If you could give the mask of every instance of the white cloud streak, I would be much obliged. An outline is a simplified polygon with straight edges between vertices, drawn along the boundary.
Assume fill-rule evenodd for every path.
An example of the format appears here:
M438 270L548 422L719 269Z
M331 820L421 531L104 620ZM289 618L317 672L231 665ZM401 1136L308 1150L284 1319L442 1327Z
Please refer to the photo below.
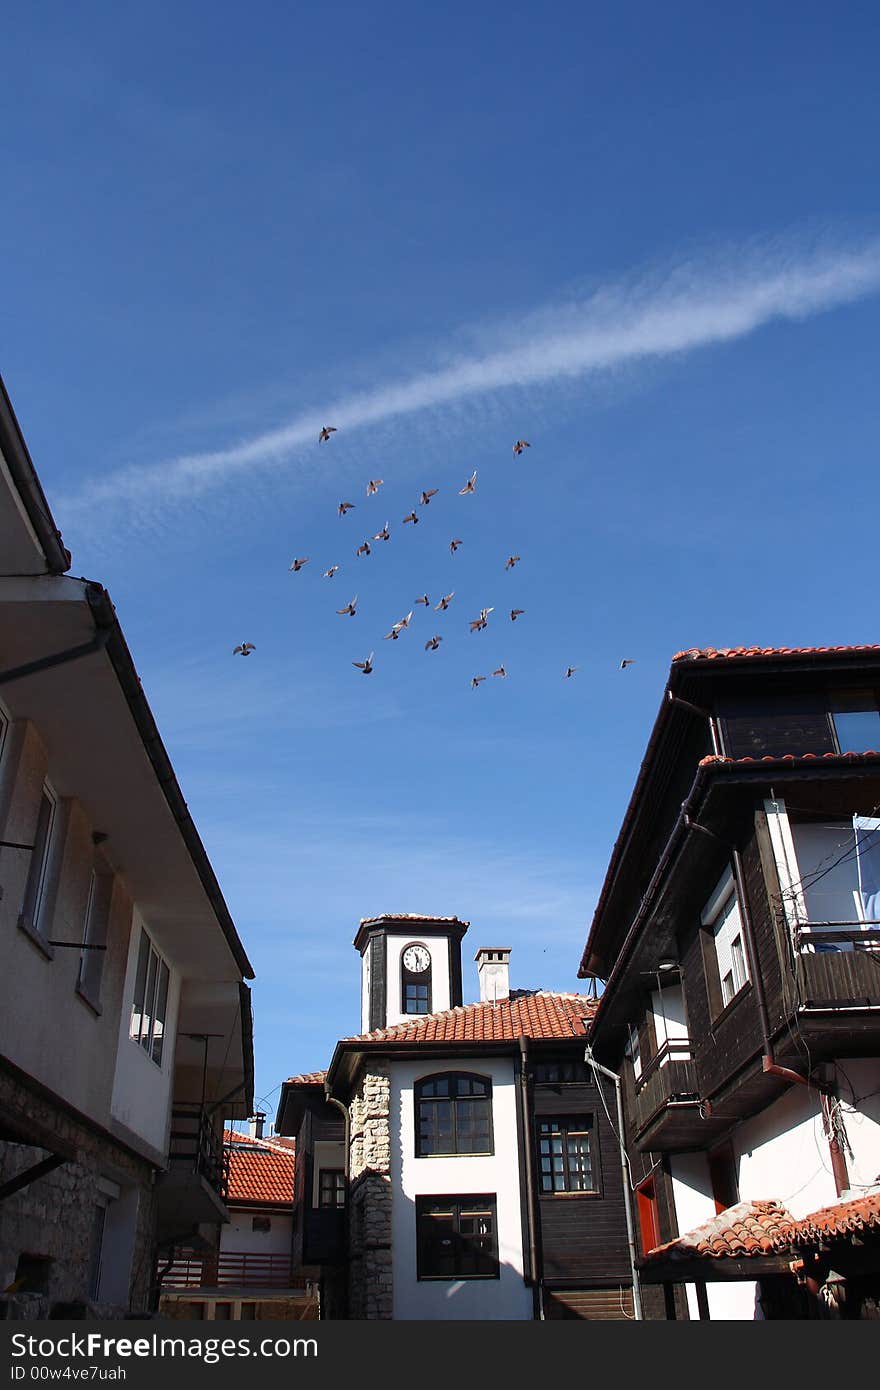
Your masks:
M305 447L314 448L320 426L329 421L346 433L504 391L557 384L654 359L668 358L743 338L773 321L802 319L863 298L880 290L880 240L853 247L806 250L784 246L734 253L713 264L686 264L666 273L608 287L581 298L545 308L481 336L484 350L460 356L439 366L322 404L319 412L303 412L287 424L226 448L183 455L160 464L123 468L87 483L78 494L62 500L65 513L103 503L128 503L147 497L169 501L213 490L249 471L285 464Z

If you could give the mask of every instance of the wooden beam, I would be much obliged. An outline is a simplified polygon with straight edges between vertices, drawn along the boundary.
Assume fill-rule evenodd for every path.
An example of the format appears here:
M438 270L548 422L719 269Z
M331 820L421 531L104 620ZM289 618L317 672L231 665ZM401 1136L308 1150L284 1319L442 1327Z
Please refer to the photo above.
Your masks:
M0 1202L52 1171L66 1161L61 1155L51 1154L46 1158L19 1173L5 1183L0 1186Z

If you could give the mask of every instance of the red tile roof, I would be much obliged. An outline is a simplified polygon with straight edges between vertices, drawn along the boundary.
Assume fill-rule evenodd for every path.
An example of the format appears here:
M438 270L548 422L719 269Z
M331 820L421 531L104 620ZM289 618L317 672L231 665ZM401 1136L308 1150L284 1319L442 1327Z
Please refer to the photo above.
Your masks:
M279 1139L257 1140L228 1129L224 1133L227 1145L233 1143L229 1156L230 1169L228 1198L231 1203L246 1203L250 1205L266 1202L293 1202L295 1155L292 1144Z
M360 926L371 925L386 922L404 921L411 922L422 922L428 924L458 924L465 927L470 926L469 922L454 916L435 916L416 913L407 913L383 913L376 916L360 918Z
M494 1003L477 1003L411 1019L401 1023L344 1039L343 1042L383 1042L405 1044L424 1042L486 1042L504 1040L514 1041L521 1036L533 1039L551 1039L582 1038L585 1034L584 1020L591 1020L598 1002L593 996L542 991L522 992L514 992L510 999Z
M285 1084L289 1085L312 1086L323 1086L327 1076L327 1069L323 1070L295 1075L288 1078Z
M651 1250L645 1257L648 1264L661 1259L678 1260L754 1256L813 1246L819 1242L859 1235L869 1230L880 1234L880 1190L869 1194L824 1208L797 1221L786 1208L774 1200L741 1202L719 1213L688 1233Z
M822 646L814 647L774 647L744 646L717 649L712 647L685 649L674 654L672 661L676 662L688 659L719 659L723 658L807 656L830 657L847 653L880 653L880 644L860 644L856 645Z
M818 1241L857 1235L869 1230L880 1234L880 1190L818 1210L797 1223L797 1228L792 1243L799 1246L811 1245Z
M869 749L862 752L849 751L844 753L830 752L820 753L778 754L774 755L766 754L759 757L745 756L734 758L719 754L708 754L698 761L700 766L726 764L779 763L787 764L828 760L855 760L880 757L880 750Z
M737 1204L717 1214L688 1233L651 1250L645 1258L650 1261L660 1258L680 1260L708 1257L712 1258L735 1257L773 1253L779 1237L791 1232L794 1226L794 1219L785 1207L774 1201L746 1201Z

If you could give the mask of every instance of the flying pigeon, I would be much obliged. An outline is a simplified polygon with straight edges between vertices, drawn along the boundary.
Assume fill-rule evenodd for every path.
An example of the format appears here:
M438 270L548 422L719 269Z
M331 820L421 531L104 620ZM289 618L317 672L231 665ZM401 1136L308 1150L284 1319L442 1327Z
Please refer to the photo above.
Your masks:
M240 654L243 656L248 656L255 648L255 644L248 642L244 642L235 647L232 654Z
M513 446L513 451L514 455L521 455L524 449L532 446L528 443L530 442L523 439L518 439Z
M355 614L357 603L357 594L346 607L336 610L338 614L354 616Z
M519 555L510 555L507 560L505 567L507 570L512 569L521 558Z
M634 664L634 659L622 659L620 665L621 670L625 669L628 665Z
M450 551L453 555L459 547L463 544L462 540L458 538L454 538L450 543Z
M321 430L319 436L319 443L327 441L332 433L337 431L337 427L325 426Z
M415 511L412 512L402 519L404 524L409 523L418 524L419 519Z
M290 571L297 572L308 562L309 557L303 557L301 558L295 558L289 567Z
M390 531L387 521L378 533L374 534L373 539L387 541L390 537Z
M363 674L370 674L373 670L373 665L372 665L374 654L372 651L368 658L363 662L353 662L352 664L361 670Z
M481 675L478 675L471 678L471 688L477 688L478 684L486 679L486 677Z
M429 650L436 651L438 648L440 643L443 639L438 635L433 635L425 644L425 651Z
M511 610L510 615L511 621L515 621L517 617L523 614L526 610L515 608Z
M338 506L338 513L341 517L345 515L348 510L353 509L355 505L347 502L341 502Z
M488 616L494 609L491 607L481 609L478 619L471 621L470 625L471 631L476 631L483 630L487 626Z
M476 469L468 481L463 488L459 490L459 495L463 495L475 492L475 487L477 474Z
M442 597L440 601L435 607L435 611L444 611L448 608L452 598L454 597L454 590L451 593Z
M438 490L437 488L422 491L420 498L420 504L424 506L429 504L431 498L437 494Z
M578 668L575 666L568 666L564 674L566 678L571 678Z
M398 640L401 632L408 627L412 614L412 610L402 619L393 624L391 630L384 636L384 640Z
M333 577L335 573L339 570L340 566L338 564L331 566L328 570L324 572L323 577Z
M368 541L364 541L356 550L356 556L360 556L361 554L365 554L368 556L372 553Z
M493 677L497 677L506 678L507 672L503 665L498 668L492 672Z
M415 599L415 603L422 604L427 607L430 606L430 599L426 594Z
M368 496L375 495L378 491L379 487L383 484L384 480L380 479L372 479L368 481L366 489L366 495Z

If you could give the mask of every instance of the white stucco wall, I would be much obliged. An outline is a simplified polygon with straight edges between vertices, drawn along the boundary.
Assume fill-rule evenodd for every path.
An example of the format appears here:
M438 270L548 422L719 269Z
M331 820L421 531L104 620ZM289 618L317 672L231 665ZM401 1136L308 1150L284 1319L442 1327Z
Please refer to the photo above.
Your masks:
M714 1216L716 1211L710 1180L708 1156L704 1153L673 1154L670 1158L673 1194L679 1233L684 1234ZM752 1280L747 1282L707 1283L706 1287L710 1318L714 1320L750 1320L754 1318L756 1285ZM686 1287L689 1314L692 1319L699 1319L695 1286L689 1283Z
M658 1050L668 1040L676 1041L688 1038L688 1031L682 986L678 984L670 986L663 986L661 990L651 991L651 1005ZM677 1052L675 1056L677 1060L689 1055L683 1052Z
M391 1176L393 1193L392 1238L395 1319L527 1320L532 1318L532 1296L522 1279L524 1266L514 1070L512 1059L471 1057L450 1062L395 1062L391 1069ZM417 1280L415 1198L420 1195L470 1194L496 1194L499 1279L452 1281ZM492 1078L494 1149L493 1155L416 1158L413 1088L416 1079L445 1070L468 1071Z
M220 1248L222 1253L251 1253L290 1256L292 1248L292 1218L289 1214L255 1208L246 1210L230 1208L230 1222L220 1227ZM269 1232L254 1231L252 1227L254 1215L269 1216L271 1227Z
M842 1200L837 1194L819 1101L815 1091L796 1085L759 1115L737 1127L730 1138L737 1167L739 1192L741 1201L776 1199L797 1219ZM852 1193L872 1185L880 1174L880 1066L876 1059L847 1059L838 1073L837 1086L842 1098L842 1114L851 1153L846 1155ZM673 1155L670 1160L679 1233L688 1232L715 1214L707 1155L700 1153ZM706 1283L711 1318L754 1318L756 1283ZM698 1317L694 1286L687 1286L690 1316Z
M431 955L431 1012L439 1012L451 1007L449 968L449 945L446 937L433 937L425 939L413 934L389 933L386 939L387 1023L391 1025L412 1017L403 1013L401 1009L401 956L405 948L412 943L422 945Z
M162 1064L158 1066L140 1045L130 1040L129 1029L141 932L141 919L136 912L130 942L119 1030L118 1051L110 1111L117 1120L159 1150L165 1152L167 1147L180 989L180 974L168 960L170 974Z

